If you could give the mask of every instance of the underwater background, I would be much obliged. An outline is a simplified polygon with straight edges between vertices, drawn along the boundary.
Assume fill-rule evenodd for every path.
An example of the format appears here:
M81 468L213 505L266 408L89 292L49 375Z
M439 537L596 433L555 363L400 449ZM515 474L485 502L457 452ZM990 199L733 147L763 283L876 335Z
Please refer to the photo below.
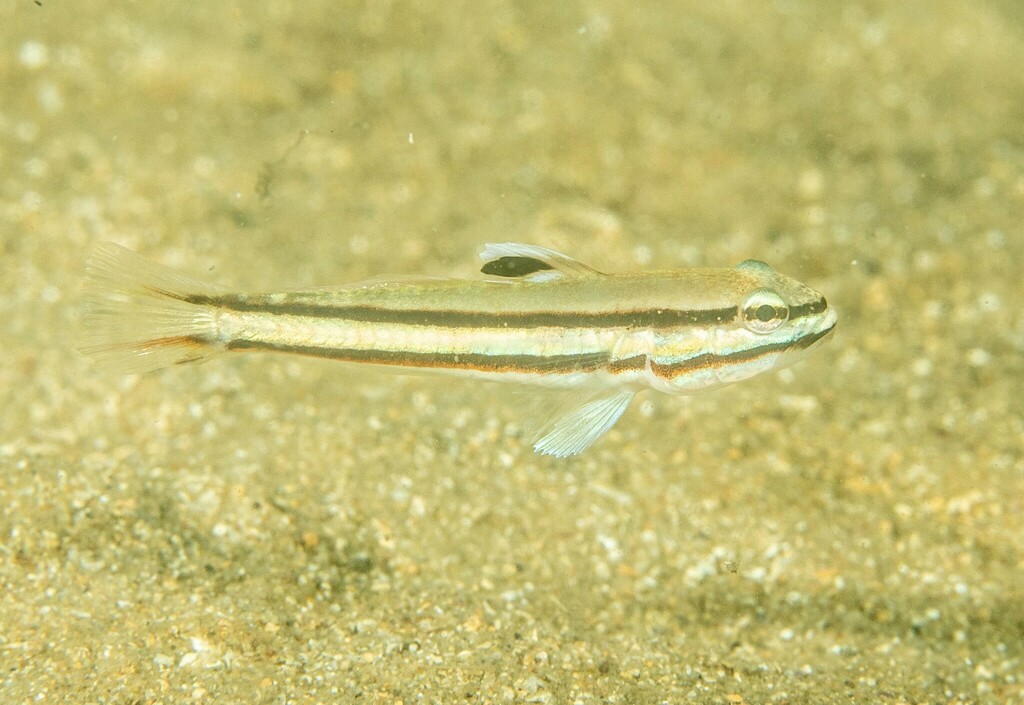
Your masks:
M6 703L334 703L871 703L1024 702L1024 71L1024 4L1011 0L625 2L528 0L205 3L0 0L0 700ZM602 441L577 459L535 456L524 434L523 407L509 388L284 357L242 356L130 378L98 371L76 353L83 267L92 243L106 239L236 290L268 290L350 282L382 275L475 276L484 242L523 241L556 248L600 269L618 271L732 264L755 257L825 293L841 315L836 335L797 366L730 388L682 399L647 394Z

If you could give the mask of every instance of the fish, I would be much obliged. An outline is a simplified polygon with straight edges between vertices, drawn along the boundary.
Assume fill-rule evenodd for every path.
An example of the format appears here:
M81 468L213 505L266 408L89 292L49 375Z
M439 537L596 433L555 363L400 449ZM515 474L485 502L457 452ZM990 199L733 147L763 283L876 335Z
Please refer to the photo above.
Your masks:
M616 274L603 273L567 255L535 245L509 242L487 244L479 254L483 262L478 279L420 278L373 280L337 287L270 293L236 293L166 268L116 244L105 242L96 244L86 266L84 337L80 349L103 366L129 374L203 361L222 353L275 352L564 389L564 402L537 426L532 445L537 453L566 458L583 452L614 426L639 391L649 389L668 394L691 394L738 382L795 362L834 330L838 316L822 294L757 260L748 259L731 268L696 268Z

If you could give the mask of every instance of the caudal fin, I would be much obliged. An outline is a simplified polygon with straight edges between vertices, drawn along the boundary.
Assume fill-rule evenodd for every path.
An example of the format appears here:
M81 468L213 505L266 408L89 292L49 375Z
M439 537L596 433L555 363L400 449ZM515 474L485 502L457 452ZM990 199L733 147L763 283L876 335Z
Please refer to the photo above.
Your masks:
M212 286L189 278L170 269L149 261L116 244L104 242L96 245L87 264L85 299L84 333L80 350L96 360L101 366L124 373L142 372L205 359L218 352L216 321L211 307L203 302L203 297L217 292Z

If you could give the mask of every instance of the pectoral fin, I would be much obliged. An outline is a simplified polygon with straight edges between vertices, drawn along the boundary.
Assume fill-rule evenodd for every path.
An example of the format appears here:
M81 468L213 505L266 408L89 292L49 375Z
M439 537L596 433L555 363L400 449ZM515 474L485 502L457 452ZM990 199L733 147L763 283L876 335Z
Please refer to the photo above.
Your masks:
M484 263L481 269L482 274L496 277L525 279L531 281L548 281L565 276L596 276L602 273L566 255L539 246L517 243L489 243L481 251L480 256Z
M565 457L578 454L590 446L611 428L623 414L635 394L635 390L616 388L601 391L597 394L578 394L551 416L551 420L542 426L533 447L537 452L558 457Z

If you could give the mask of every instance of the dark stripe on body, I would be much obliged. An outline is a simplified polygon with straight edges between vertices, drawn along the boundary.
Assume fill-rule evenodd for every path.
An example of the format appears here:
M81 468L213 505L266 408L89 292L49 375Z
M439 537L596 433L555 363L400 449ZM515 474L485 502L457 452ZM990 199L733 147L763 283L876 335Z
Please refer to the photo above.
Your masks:
M693 310L659 309L602 312L542 311L509 311L503 312L425 309L398 309L364 305L326 305L307 303L273 303L262 300L252 300L236 295L189 295L180 299L196 305L207 305L238 312L349 320L361 322L443 327L530 328L552 327L571 328L666 328L715 325L733 321L738 314L738 307ZM816 302L790 307L788 319L792 321L804 316L821 313L828 307L823 297Z
M303 303L272 303L264 301L252 301L235 296L190 295L180 300L197 305L206 305L238 312L336 319L376 323L442 327L515 328L559 327L564 328L665 328L719 324L731 321L737 316L737 307L701 310L660 309L602 312L544 311L510 311L506 312L412 309L398 309L361 305L334 306Z
M779 342L725 354L703 353L674 363L664 364L652 361L651 368L655 375L664 379L670 379L698 369L723 367L733 363L740 363L754 359L767 354L782 351L803 349L809 347L827 335L834 329L834 325L828 329L809 334L795 341L787 342Z
M447 369L464 369L484 372L555 373L592 372L603 370L614 372L642 369L646 366L646 357L642 355L612 361L610 354L561 355L543 356L515 354L449 353L422 353L398 350L353 349L311 346L301 346L249 340L232 340L227 345L228 351L269 351L290 353L346 361L396 366Z
M593 353L544 356L517 354L451 353L424 353L396 350L358 349L294 345L250 340L232 340L225 347L230 351L262 351L290 353L337 360L394 366L446 369L460 369L496 373L562 373L607 371L613 374L644 369L648 361L646 355L637 355L613 361L610 354L597 354ZM766 354L793 349L805 349L832 332L834 327L807 335L796 341L775 343L723 355L704 353L675 363L663 364L651 360L651 370L658 377L670 379L697 369L716 367L748 361Z

